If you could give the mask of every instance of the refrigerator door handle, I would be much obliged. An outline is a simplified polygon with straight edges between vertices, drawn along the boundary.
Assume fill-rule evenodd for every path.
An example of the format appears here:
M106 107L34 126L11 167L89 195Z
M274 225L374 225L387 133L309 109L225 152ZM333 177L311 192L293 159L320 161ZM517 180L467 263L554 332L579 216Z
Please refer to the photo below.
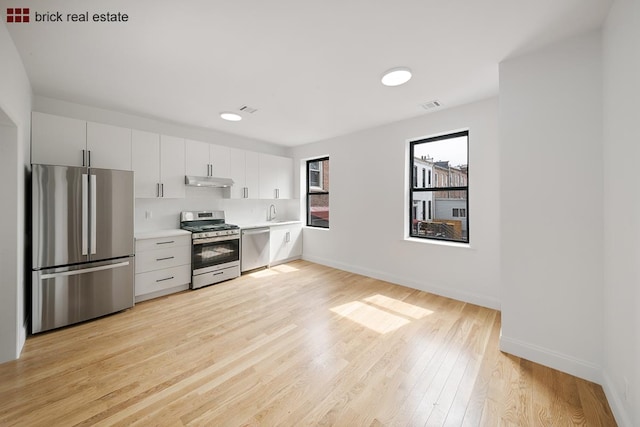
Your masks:
M95 267L76 270L54 273L42 274L40 277L41 280L67 276L71 276L89 273L105 270L114 269L127 266L130 264L130 261L125 261L119 263Z
M82 174L82 202L81 200L82 208L82 226L81 224L82 232L82 255L88 255L88 230L89 226L88 217L88 203L89 205L88 196L88 174Z
M96 179L96 175L90 175L90 199L91 203L90 208L90 228L91 232L90 237L91 254L96 254L97 248L96 236L97 222L97 210Z

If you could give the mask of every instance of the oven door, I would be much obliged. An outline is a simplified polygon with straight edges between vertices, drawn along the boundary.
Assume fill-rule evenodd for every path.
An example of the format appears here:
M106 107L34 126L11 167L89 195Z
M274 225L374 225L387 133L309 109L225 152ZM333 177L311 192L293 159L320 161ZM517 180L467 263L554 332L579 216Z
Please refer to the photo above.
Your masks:
M238 235L232 237L228 236L198 239L193 239L193 252L192 261L193 275L201 274L218 269L220 266L231 263L239 263L240 255L240 240Z

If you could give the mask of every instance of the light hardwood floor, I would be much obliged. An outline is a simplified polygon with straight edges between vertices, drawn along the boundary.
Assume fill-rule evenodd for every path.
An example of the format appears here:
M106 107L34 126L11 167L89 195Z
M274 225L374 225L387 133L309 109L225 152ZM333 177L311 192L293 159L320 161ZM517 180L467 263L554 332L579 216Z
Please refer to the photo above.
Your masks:
M137 304L133 309L104 318L29 338L20 360L0 365L0 426L179 425L232 426L255 425L418 426L565 426L572 425L611 426L616 424L600 386L498 351L500 316L496 311L302 261L298 261L241 277L233 281Z

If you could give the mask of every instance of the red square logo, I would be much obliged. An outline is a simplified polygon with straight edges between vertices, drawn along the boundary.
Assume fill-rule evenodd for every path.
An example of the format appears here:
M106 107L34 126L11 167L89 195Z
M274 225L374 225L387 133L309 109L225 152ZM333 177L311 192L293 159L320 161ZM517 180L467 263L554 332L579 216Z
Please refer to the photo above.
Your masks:
M6 23L26 23L30 22L30 15L29 17L30 8L7 8Z

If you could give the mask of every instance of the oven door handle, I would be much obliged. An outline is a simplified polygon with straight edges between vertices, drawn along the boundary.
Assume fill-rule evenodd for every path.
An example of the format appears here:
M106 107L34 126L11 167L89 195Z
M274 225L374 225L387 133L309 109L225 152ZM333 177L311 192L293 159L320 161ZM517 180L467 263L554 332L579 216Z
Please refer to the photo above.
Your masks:
M223 236L208 238L196 239L192 240L194 245L211 243L226 241L234 240L238 240L240 239L239 235L231 235L227 236Z

